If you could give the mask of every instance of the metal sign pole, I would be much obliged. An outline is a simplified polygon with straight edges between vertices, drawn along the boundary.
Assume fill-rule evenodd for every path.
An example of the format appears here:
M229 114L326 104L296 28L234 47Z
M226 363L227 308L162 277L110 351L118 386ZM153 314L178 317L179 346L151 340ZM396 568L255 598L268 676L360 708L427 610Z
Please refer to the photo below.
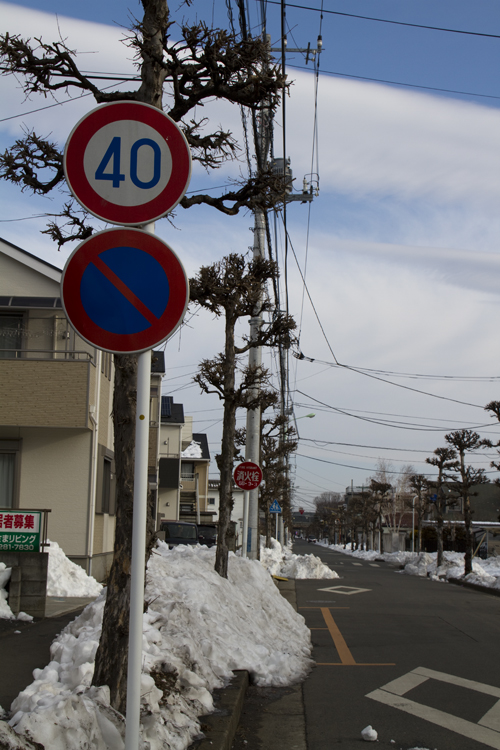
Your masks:
M246 559L247 555L248 535L249 504L249 492L245 490L243 497L243 521L242 544L242 551L241 556Z
M140 710L142 663L146 541L148 478L149 419L150 410L151 369L152 351L148 350L138 355L134 479L131 576L127 686L126 717L125 750L138 750L140 738ZM143 228L154 235L154 222Z
M147 505L148 477L149 404L150 400L151 351L147 351L138 355L137 400L133 514L131 577L129 628L129 643L127 689L125 750L135 750L139 747L140 725L140 692L141 684L145 566Z

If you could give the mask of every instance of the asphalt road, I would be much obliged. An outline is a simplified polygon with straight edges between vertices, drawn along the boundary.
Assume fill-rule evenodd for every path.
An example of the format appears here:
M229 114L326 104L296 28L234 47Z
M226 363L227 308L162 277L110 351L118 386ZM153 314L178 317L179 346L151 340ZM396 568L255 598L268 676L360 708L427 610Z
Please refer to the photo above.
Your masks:
M311 629L315 666L303 686L308 750L325 750L336 746L354 750L365 744L360 732L369 724L379 733L377 746L406 750L417 748L444 750L482 750L486 747L500 748L500 598L454 585L405 575L383 562L370 563L300 541L293 547L297 554L314 553L339 574L339 580L296 580L297 607Z

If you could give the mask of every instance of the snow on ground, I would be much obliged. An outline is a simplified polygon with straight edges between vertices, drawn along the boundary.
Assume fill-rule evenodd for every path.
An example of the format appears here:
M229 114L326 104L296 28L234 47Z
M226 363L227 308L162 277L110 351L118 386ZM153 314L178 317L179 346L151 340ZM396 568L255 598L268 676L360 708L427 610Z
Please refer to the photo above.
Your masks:
M150 604L144 616L142 703L142 736L140 750L158 750L167 746L173 750L184 750L200 732L198 717L213 710L211 691L228 683L235 668L249 670L256 685L283 686L303 680L312 665L310 635L304 620L281 595L268 572L260 562L239 558L230 552L228 580L221 578L214 570L215 548L180 546L171 550L161 541L148 563L146 599ZM83 750L90 747L100 750L123 750L124 720L109 705L109 689L90 687L105 598L103 593L63 630L51 646L51 662L43 669L33 670L34 681L12 703L9 724L19 733L29 735L52 750Z
M486 559L474 558L472 564L473 572L464 577L464 554L455 552L447 551L443 553L444 560L441 566L437 567L437 553L416 553L408 552L382 553L372 550L367 551L359 550L344 549L343 545L329 545L325 542L318 542L321 546L325 546L336 551L361 559L370 561L381 560L398 567L403 567L401 572L405 574L423 577L428 577L434 580L443 581L451 579L459 579L486 587L500 589L500 557L491 557Z
M8 595L5 587L10 579L11 569L6 566L5 563L0 562L0 618L5 618L12 619L15 617L7 602Z
M260 554L261 562L271 575L281 576L296 579L330 579L339 577L337 573L329 568L316 556L312 554L304 555L299 555L293 554L291 550L283 547L277 540L271 539L272 548L266 548L261 543Z
M50 542L48 567L47 596L68 597L97 597L103 588L92 576L88 576L82 568L68 559L59 545L55 542ZM0 618L16 619L8 603L8 594L6 589L11 573L11 568L7 568L5 564L0 562ZM33 620L31 616L21 611L16 618L20 620Z
M67 558L64 552L56 542L50 542L48 549L49 553L47 591L47 596L70 597L94 597L98 596L102 589L102 584L98 583L92 576L88 576L84 569Z

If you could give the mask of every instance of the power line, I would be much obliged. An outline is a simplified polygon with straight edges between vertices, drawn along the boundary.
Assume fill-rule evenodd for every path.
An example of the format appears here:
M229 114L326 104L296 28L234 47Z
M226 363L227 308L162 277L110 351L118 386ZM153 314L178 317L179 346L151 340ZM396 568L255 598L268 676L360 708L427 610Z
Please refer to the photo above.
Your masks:
M323 74L347 78L355 79L392 85L420 89L467 96L495 99L496 100L500 99L500 96L455 90L443 88L403 82L358 75L336 72L334 71L322 70ZM309 70L308 67L288 64L288 67L301 70Z
M446 27L439 27L423 24L419 24L367 16L337 11L319 9L297 4L287 3L288 7L339 16L354 18L376 22L422 29L474 36L500 39L500 35L482 32L476 32L464 30L454 29ZM267 0L271 4L279 5L278 0Z
M331 406L299 390L296 392L332 411L357 419L375 424L401 429L407 429L417 431L444 432L452 431L454 429L449 427L445 428L441 428L432 426L425 426L409 423L404 424L396 422L395 420L379 420L354 414L346 410ZM479 425L475 425L476 430L483 427L490 427L491 423L487 423Z

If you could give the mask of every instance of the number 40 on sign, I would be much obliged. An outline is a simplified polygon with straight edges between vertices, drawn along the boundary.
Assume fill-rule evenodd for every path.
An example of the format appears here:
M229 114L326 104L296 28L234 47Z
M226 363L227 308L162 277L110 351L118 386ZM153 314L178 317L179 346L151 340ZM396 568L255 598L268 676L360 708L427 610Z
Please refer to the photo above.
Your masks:
M153 222L173 209L182 198L189 184L191 169L191 154L186 139L176 123L160 110L150 105L137 102L115 102L99 106L83 117L73 129L66 143L63 165L67 182L75 198L92 214L111 223L132 226Z

